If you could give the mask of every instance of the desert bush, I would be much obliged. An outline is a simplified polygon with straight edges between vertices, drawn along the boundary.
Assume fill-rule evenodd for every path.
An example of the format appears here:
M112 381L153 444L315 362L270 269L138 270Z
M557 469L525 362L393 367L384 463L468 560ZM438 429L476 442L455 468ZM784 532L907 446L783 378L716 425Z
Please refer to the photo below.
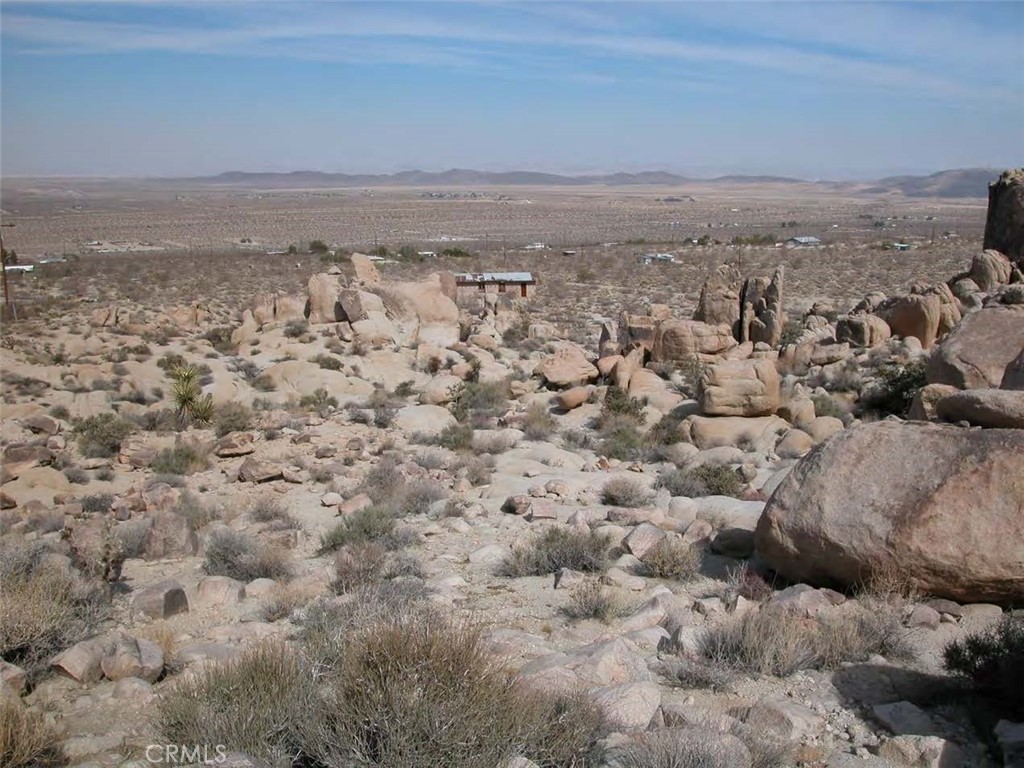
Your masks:
M989 627L952 642L943 649L943 663L946 670L970 681L977 691L990 698L1000 709L999 715L1018 722L1024 717L1024 686L1020 685L1024 677L1024 618L1005 615L1000 621Z
M682 438L679 429L682 420L679 416L672 413L668 413L658 420L650 429L645 436L646 441L652 445L657 446L663 446L672 445L680 442Z
M446 498L449 494L445 489L435 482L427 480L418 480L406 484L402 491L398 512L399 516L426 515L431 505L435 502Z
M739 722L729 727L713 720L706 723L650 731L639 735L622 747L614 749L614 761L617 768L732 768L738 765L749 765L753 768L780 768L789 764L790 746Z
M467 451L471 449L473 445L474 428L470 425L466 424L454 423L445 427L436 438L436 444L441 447L456 451Z
M126 521L118 526L115 533L120 550L125 558L141 558L145 556L150 532L152 525L152 519L143 519Z
M27 517L27 523L30 530L41 534L59 531L64 527L65 516L63 512L57 509L41 509L30 512Z
M244 431L252 428L253 418L252 410L244 404L238 403L229 403L215 407L213 426L215 433L218 437L223 437L231 432Z
M394 514L390 509L375 505L365 508L345 517L333 528L321 537L320 554L332 552L344 546L350 546L372 542L379 543L387 549L398 549L406 542L395 533L396 521Z
M599 418L599 427L603 428L608 422L623 418L628 419L637 424L644 424L646 416L643 410L645 405L643 401L637 398L630 397L625 391L616 386L609 386L606 392Z
M698 575L701 562L701 551L696 547L679 539L670 539L666 537L649 549L641 559L641 569L644 576L682 581L688 581L694 579Z
M63 473L68 482L74 484L79 484L84 485L89 483L91 479L88 472L76 466L71 466L64 469Z
M49 415L56 419L64 420L66 421L70 419L70 413L67 407L60 405L54 405L49 410Z
M260 496L248 508L249 517L255 522L262 523L272 523L277 529L297 529L301 527L300 523L291 513L283 503L277 499L266 496Z
M467 456L451 467L452 471L458 473L465 472L465 476L473 486L482 486L490 484L495 464L494 458L488 454L481 456Z
M309 328L307 320L299 320L295 319L287 322L283 330L283 335L288 338L298 339L307 333Z
M530 440L546 440L557 430L557 423L546 406L540 403L535 403L528 408L523 420L522 425L526 438Z
M107 493L92 494L82 497L80 501L84 512L91 514L99 514L109 512L114 499L114 495Z
M741 676L737 672L725 666L709 664L705 661L691 658L670 644L668 650L681 655L661 664L658 670L665 682L671 686L690 690L695 689L705 689L715 691L730 691Z
M38 542L32 543L19 539L0 543L0 628L0 658L23 668L34 678L47 668L50 659L60 651L93 634L110 611L106 593L99 581L81 575L61 563L48 558L48 549Z
M202 369L191 364L170 369L172 384L171 395L179 428L183 429L190 424L205 426L210 423L214 415L214 406L211 394L202 392L202 379L204 375Z
M590 450L594 448L595 442L593 435L585 430L579 429L573 429L562 432L562 442L564 447L571 450L575 449Z
M860 605L822 615L811 622L793 612L769 606L748 612L741 617L708 629L700 639L701 655L712 664L719 664L749 672L784 677L802 669L834 669L844 662L861 662L875 653L893 659L907 659L913 654L906 642L897 605L862 600Z
M693 468L673 469L661 473L656 482L656 487L667 489L672 496L700 497L712 495L737 496L742 491L742 484L735 470L725 465L716 465L704 464Z
M614 419L606 422L601 429L599 441L595 449L596 452L609 458L625 461L631 461L642 460L646 454L647 448L644 438L630 419Z
M201 502L200 498L188 491L184 491L176 504L170 511L188 521L191 530L198 531L213 521L216 517L215 510Z
M399 398L406 398L415 394L416 393L415 384L412 380L408 381L404 381L395 386L394 395Z
M486 455L484 454L497 455L503 453L515 447L517 441L516 437L507 433L498 432L484 435L475 435L471 445L473 452L479 455Z
M46 722L42 714L29 710L17 697L5 696L0 699L0 764L6 768L59 768L68 764L67 759L60 744L61 738Z
M161 408L157 409L150 409L140 414L131 417L133 422L141 429L145 431L158 432L168 432L176 429L177 423L175 415L173 411L167 408Z
M499 415L505 408L510 395L509 383L507 379L495 382L470 381L459 384L455 389L449 409L459 422L464 422L472 419L477 420L490 418Z
M210 342L214 349L221 354L227 354L232 350L231 337L234 330L229 326L217 326L205 332L201 337Z
M653 496L649 487L637 478L621 475L607 480L601 490L601 503L616 506L633 508L646 506L651 503Z
M283 644L274 643L257 646L247 651L235 661L206 667L196 675L180 679L176 685L158 699L155 722L162 739L174 744L224 744L228 749L242 751L257 759L269 761L273 765L291 765L296 756L303 754L298 735L300 721L308 719L315 706L312 680L299 655Z
M309 587L297 587L291 584L278 585L269 593L260 609L260 616L263 621L272 622L292 616L296 611L306 605L312 597Z
M288 577L291 571L285 551L281 548L263 543L245 533L222 528L212 532L207 541L205 549L204 571L210 575L226 576L242 582L248 582L257 578L283 579Z
M845 411L835 398L826 394L817 394L811 396L815 411L815 416L829 416L841 419L846 415Z
M209 465L208 455L201 449L192 445L182 444L171 448L165 448L158 452L153 459L150 466L154 472L173 475L188 475L207 469Z
M790 319L784 324L780 338L779 344L779 348L782 349L791 344L795 344L802 335L805 329L802 320L796 319Z
M310 359L311 361L317 364L321 369L337 371L340 371L342 367L342 360L332 355L323 354L319 354Z
M609 623L614 619L627 615L633 607L617 593L605 588L597 579L591 579L569 590L569 601L563 612L572 619L597 619L605 623Z
M74 421L73 427L77 440L80 452L87 458L107 458L115 456L119 453L122 441L134 432L135 427L132 423L111 413L102 413Z
M926 384L925 361L919 359L903 364L885 364L879 368L879 379L877 386L863 395L861 404L864 410L880 415L896 415L905 418L916 394Z
M338 404L337 398L329 394L327 390L321 387L316 389L312 394L301 396L299 403L300 407L314 410L320 412L326 411L329 408L337 408Z
M609 539L603 534L560 527L551 527L528 543L514 549L503 565L502 572L509 576L534 576L552 574L563 568L587 572L602 572L608 567Z
M422 580L424 573L418 560L402 552L390 552L378 542L365 542L340 548L334 560L335 580L333 586L340 593L345 593L400 577L408 577Z
M551 768L583 764L600 734L600 716L584 699L532 692L514 680L486 649L479 629L421 610L401 614L391 613L371 622L363 622L343 636L335 669L327 675L314 733L302 743L316 764L374 766L492 768L519 754Z
M109 467L102 467L95 471L95 478L101 481L108 482L113 480L115 476L113 469Z

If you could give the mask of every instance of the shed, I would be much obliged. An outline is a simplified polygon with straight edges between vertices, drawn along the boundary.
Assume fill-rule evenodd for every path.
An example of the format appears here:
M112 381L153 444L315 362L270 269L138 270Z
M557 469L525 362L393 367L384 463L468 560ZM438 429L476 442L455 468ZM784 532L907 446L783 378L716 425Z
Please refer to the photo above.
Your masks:
M798 236L790 238L786 241L786 245L790 247L814 247L822 245L820 239L812 236Z
M531 294L537 282L531 272L484 272L482 273L455 273L456 288L467 289L473 289L481 292L504 293L518 293L520 297L525 298Z

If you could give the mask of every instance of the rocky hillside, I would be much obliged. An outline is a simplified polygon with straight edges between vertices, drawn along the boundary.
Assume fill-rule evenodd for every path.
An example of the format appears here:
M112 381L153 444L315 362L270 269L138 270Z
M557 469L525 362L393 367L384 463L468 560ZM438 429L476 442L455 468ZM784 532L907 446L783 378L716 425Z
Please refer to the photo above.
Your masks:
M509 292L460 293L450 272L409 283L386 280L364 255L311 278L303 295L268 288L250 299L232 326L215 325L205 306L111 305L4 326L0 508L0 765L146 766L154 762L243 766L754 767L1019 766L1024 749L1024 620L1015 609L1024 604L1024 267L1019 247L1024 208L1020 173L1004 175L992 189L985 249L964 255L962 273L894 295L870 293L846 314L821 301L802 314L787 310L786 270L752 276L721 266L704 285L692 317L659 304L594 323L592 345L581 345Z

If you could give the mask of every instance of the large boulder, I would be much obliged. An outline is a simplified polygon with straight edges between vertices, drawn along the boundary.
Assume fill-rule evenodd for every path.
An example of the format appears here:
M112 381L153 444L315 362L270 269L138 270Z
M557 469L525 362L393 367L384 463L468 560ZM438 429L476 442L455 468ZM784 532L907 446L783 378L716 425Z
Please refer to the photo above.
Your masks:
M967 422L972 425L991 428L1009 428L1024 429L1024 391L1017 391L998 389L975 389L952 394L939 400L936 405L936 413L939 418L951 422Z
M763 277L752 278L745 281L741 293L739 327L738 337L741 342L764 342L775 348L780 341L785 318L782 301L783 270L781 266L776 269L771 278Z
M806 456L781 483L768 503L756 529L756 550L768 565L789 580L839 588L853 587L881 574L898 573L923 592L961 602L1020 603L1024 598L1024 453L1024 430L967 430L953 426L911 422L885 421L861 425L841 432Z
M623 312L620 317L618 330L616 336L621 349L626 349L636 344L640 345L647 351L653 350L656 334L662 322L651 316L645 315L636 315Z
M542 376L549 385L560 388L571 387L585 384L597 378L599 374L598 369L589 361L581 348L574 343L566 342L559 345L554 354L543 359L535 368L535 374Z
M700 406L702 414L720 416L760 416L773 414L780 406L780 380L774 361L765 359L729 360L705 367L700 379Z
M382 299L387 315L403 332L403 342L411 344L428 343L444 348L458 342L460 337L459 314L457 305L445 294L440 275L434 273L423 281L375 285L370 289Z
M881 345L891 337L891 330L886 322L880 317L870 314L855 314L841 317L837 320L835 337L837 342L847 342L853 347L871 348Z
M990 292L1002 285L1009 283L1012 270L1012 265L1009 259L997 250L988 249L973 257L971 267L967 277L973 280L981 291Z
M788 423L777 415L750 418L742 417L710 417L691 415L680 423L680 438L702 450L721 447L736 447L743 446L756 451L768 451L774 446L778 435L790 429Z
M928 349L934 344L937 338L942 314L941 309L942 303L940 297L934 294L911 294L884 300L874 312L886 322L895 336L902 337L914 336L920 341L923 348Z
M740 319L740 296L742 285L741 275L735 267L730 265L720 265L703 284L697 307L692 319L712 325L724 324L731 328Z
M338 301L339 294L343 286L339 276L325 273L311 275L307 284L308 300L308 319L311 324L333 323L345 319L344 314Z
M983 388L999 388L1006 368L1021 351L1024 340L1024 306L995 304L984 308L965 317L953 331L934 350L928 362L926 373L928 382L948 384L960 389Z
M350 259L353 266L356 280L365 284L375 284L381 282L381 276L376 266L367 255L358 252L352 254Z
M661 323L655 334L651 358L655 362L686 362L693 359L695 355L712 356L719 355L737 344L728 325L722 324L712 325L698 320L669 320Z
M1024 257L1024 168L1005 171L998 180L989 185L989 202L984 237L984 248L998 251L1012 259L1018 261Z

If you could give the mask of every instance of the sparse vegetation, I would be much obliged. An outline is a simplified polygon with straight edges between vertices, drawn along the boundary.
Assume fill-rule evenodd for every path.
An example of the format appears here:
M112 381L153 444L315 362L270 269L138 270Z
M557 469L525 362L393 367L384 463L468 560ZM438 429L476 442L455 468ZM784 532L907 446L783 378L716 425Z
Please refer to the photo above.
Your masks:
M699 497L713 495L738 496L742 489L742 482L734 469L724 465L704 464L691 468L669 470L660 474L656 482L656 487L667 489L672 496Z
M228 576L244 583L257 578L284 579L290 575L291 570L286 553L280 548L264 543L245 533L222 528L211 532L206 544L204 567L205 572L210 575Z
M622 475L607 480L601 490L601 503L623 507L642 507L651 503L653 496L649 487L642 481L636 478Z
M564 610L567 616L574 619L596 619L608 624L614 619L627 615L632 609L630 603L617 593L605 587L597 579L591 579L569 590L569 601Z
M514 577L548 575L564 568L586 572L603 572L608 566L609 539L603 534L553 526L529 542L513 549L511 554L506 560L502 569L503 574Z
M154 472L173 475L189 475L206 469L209 465L209 459L206 453L200 448L194 445L181 444L171 448L164 449L157 453L150 466Z
M132 423L111 413L103 413L74 421L74 428L80 452L87 458L107 458L115 456L119 453L122 441L134 432L135 428Z
M699 549L692 545L677 539L671 539L666 537L649 549L641 559L642 571L643 575L650 577L676 580L685 582L693 579L698 575L701 561L701 553Z
M989 698L999 710L1000 716L1015 721L1024 718L1024 688L1019 684L1024 677L1024 618L1006 615L990 627L970 634L947 645L943 651L943 664L948 671L969 681L979 693Z
M232 432L245 431L252 428L253 418L252 410L246 405L239 403L229 403L215 407L213 426L216 436L222 437Z
M67 759L60 745L60 737L46 722L44 716L40 713L29 710L18 698L11 696L0 697L0 764L6 768L59 768L67 764Z

